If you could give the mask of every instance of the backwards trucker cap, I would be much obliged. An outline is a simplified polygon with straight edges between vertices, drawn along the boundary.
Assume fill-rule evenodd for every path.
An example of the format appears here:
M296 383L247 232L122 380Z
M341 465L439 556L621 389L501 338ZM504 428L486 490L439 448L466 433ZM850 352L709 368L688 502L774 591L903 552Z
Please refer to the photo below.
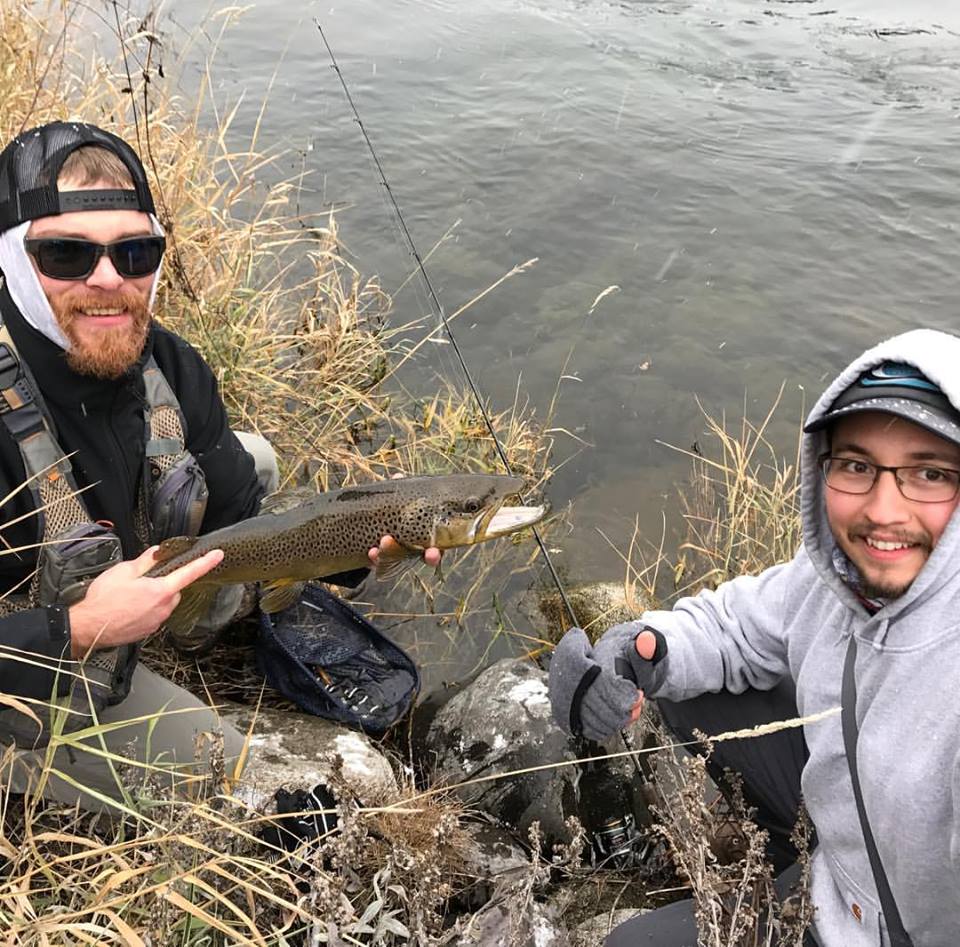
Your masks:
M155 208L142 163L133 149L120 138L95 126L77 122L54 122L24 132L15 137L0 154L0 232L36 218L76 211L97 210L133 210L153 214ZM129 170L135 189L104 189L69 191L58 191L57 179L64 162L73 151L83 146L98 146L115 154Z
M863 411L878 411L898 416L914 423L947 440L960 444L960 413L954 407L942 390L912 365L892 362L885 362L863 373L857 381L841 393L824 415L807 425L804 430L809 433L821 430L840 418Z

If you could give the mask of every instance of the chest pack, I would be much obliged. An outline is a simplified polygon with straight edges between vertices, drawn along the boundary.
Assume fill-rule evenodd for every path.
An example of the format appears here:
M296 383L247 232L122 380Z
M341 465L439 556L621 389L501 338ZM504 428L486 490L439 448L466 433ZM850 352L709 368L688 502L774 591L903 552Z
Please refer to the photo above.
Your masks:
M7 326L0 322L0 421L18 445L39 524L40 543L36 568L25 591L17 589L0 600L0 615L23 609L55 605L69 606L80 600L95 577L124 558L120 540L110 524L93 521L86 507L69 459L57 441L56 428L26 363L21 359ZM208 493L202 468L186 448L183 416L175 394L151 354L144 366L144 459L133 524L141 549L174 535L197 535L205 512ZM92 651L81 664L82 673L71 681L65 728L74 731L90 724L91 712L121 701L127 695L137 655L136 645ZM22 744L25 738L36 745L36 724L14 710L0 712L0 725Z

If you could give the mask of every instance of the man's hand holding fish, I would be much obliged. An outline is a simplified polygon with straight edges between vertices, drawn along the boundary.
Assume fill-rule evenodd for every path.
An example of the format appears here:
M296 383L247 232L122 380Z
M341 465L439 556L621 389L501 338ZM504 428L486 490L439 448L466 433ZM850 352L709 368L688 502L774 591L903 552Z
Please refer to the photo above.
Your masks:
M181 591L220 563L223 558L223 551L215 549L164 577L154 578L145 575L156 563L155 555L160 547L154 546L135 559L121 562L98 576L90 585L83 599L69 608L72 657L80 659L91 651L139 642L158 630L180 602Z

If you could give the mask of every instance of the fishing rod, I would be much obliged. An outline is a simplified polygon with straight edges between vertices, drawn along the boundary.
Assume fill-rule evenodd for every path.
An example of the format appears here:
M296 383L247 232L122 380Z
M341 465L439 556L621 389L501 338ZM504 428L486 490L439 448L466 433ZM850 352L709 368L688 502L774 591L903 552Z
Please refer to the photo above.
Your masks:
M444 308L435 290L422 258L417 248L376 151L364 125L333 50L318 19L314 17L314 22L320 34L355 120L360 129L380 179L380 183L384 188L409 252L413 258L426 288L435 314L441 322L483 418L500 459L507 474L513 476L511 465L452 329ZM538 529L533 525L532 531L541 554L568 614L574 626L580 627L579 621ZM644 777L634 748L626 731L621 728L620 737L639 775Z
M504 448L497 434L492 421L441 303L401 211L372 142L362 121L349 89L330 44L319 21L314 20L331 60L331 64L338 77L356 122L360 129L390 202L408 249L416 264L429 296L433 308L443 326L486 425L506 473L512 477L513 472ZM573 624L579 626L578 620L539 531L533 525L532 530L541 553Z

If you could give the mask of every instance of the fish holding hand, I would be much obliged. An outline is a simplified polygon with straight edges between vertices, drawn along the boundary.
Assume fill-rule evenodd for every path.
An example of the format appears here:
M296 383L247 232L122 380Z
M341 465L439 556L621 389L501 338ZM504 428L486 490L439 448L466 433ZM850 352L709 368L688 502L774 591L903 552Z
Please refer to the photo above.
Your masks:
M265 498L259 515L196 538L174 537L161 544L151 576L165 575L215 548L224 550L224 561L183 591L181 601L165 625L175 638L186 635L210 607L220 587L247 582L262 582L261 608L267 612L281 612L299 599L305 582L372 565L378 580L394 578L424 553L428 564L438 564L442 551L508 535L538 522L546 512L543 506L506 505L508 500L519 497L524 485L520 478L499 475L461 474L396 479L321 493L297 490Z

